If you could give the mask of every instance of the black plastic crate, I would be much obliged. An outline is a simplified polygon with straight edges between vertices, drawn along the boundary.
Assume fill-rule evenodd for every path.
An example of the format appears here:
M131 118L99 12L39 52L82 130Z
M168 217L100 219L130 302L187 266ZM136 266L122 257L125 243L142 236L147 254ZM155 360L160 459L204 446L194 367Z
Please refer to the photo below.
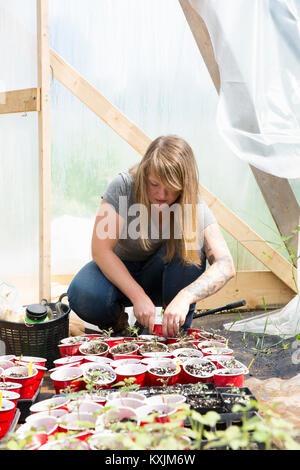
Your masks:
M61 340L69 335L69 314L70 310L68 305L61 303L63 314L57 318L55 318L44 323L36 324L29 326L23 323L12 322L0 320L0 340L4 342L6 347L6 355L12 354L18 356L31 356L47 358L46 367L52 369L54 360L60 358L60 352L58 346ZM55 305L50 303L49 306L56 315Z

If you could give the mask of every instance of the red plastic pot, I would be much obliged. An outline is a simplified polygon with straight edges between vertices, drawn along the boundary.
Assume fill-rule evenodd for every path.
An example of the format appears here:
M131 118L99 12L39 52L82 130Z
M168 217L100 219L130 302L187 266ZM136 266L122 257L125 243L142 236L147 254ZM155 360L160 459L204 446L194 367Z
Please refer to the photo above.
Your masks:
M72 356L79 355L79 348L82 343L77 343L79 344L74 344L70 345L66 344L58 344L58 346L60 353L61 357Z
M30 408L31 413L39 413L51 410L63 410L68 411L67 404L71 401L67 398L62 396L63 397L55 397L38 402L33 404Z
M8 381L2 381L4 382L0 382L0 391L12 391L16 393L20 394L21 388L22 388L22 384Z
M95 363L89 363L81 365L80 369L81 369L83 373L83 377L87 376L89 371L93 370L103 372L110 372L113 376L113 378L109 379L109 377L106 381L100 382L99 380L98 384L96 380L95 379L94 388L95 390L100 389L109 389L116 381L117 376L116 375L115 370L107 364Z
M73 392L76 392L84 389L84 381L80 380L83 376L83 371L78 367L61 367L51 373L50 377L53 383L54 389L55 387L56 394L60 394L66 387L71 387Z
M111 367L114 369L116 369L118 367L126 365L141 364L141 359L137 358L125 359L124 358L122 359L116 360L111 363Z
M160 324L155 324L154 327L153 331L156 335L163 336L162 325Z
M12 391L2 391L2 398L10 401L14 403L15 407L17 406L17 403L20 398L20 394Z
M147 367L141 363L140 364L119 366L115 370L117 376L116 380L116 384L117 383L129 378L134 378L135 380L134 384L139 385L137 386L142 387L146 385L146 381Z
M109 352L113 359L116 360L124 358L129 358L136 357L137 353L139 349L139 346L136 344L134 349L131 351L127 353L122 354L118 353L116 349L118 345L116 345L109 349Z
M147 424L152 421L147 421L147 417L155 413L158 416L155 416L154 421L156 423L169 423L171 420L171 416L176 413L176 408L171 407L167 405L155 404L149 405L144 405L136 409L140 422L140 426L143 426Z
M188 361L187 361L183 364L182 379L184 384L205 383L209 383L213 382L214 378L214 374L215 370L217 370L216 366L205 358L206 359L192 359ZM204 374L201 376L197 376L188 372L186 368L189 363L209 363L213 366L214 370L210 373Z
M108 346L110 348L118 344L122 344L120 343L124 342L124 337L112 337L110 338L103 338L103 342L105 342Z
M20 391L20 399L32 399L36 390L36 378L38 373L37 369L33 367L31 376L27 376L23 378L21 377L13 378L10 374L14 372L19 372L23 373L24 372L28 373L28 366L14 366L4 371L4 377L10 381L15 383L22 384L22 387Z
M34 391L36 391L39 387L42 380L47 369L46 367L35 364L34 367L37 371L36 379L35 384ZM19 365L22 365L28 367L28 365L24 362L19 361Z
M0 373L3 373L3 371L9 368L14 366L15 365L13 361L6 360L2 360L0 357L1 361L0 359Z
M201 333L205 332L204 331L200 329L196 329L190 328L187 330L187 334L188 336L191 335L195 334L194 335L195 339L198 339L200 337Z
M67 414L58 420L59 431L62 432L74 431L78 431L82 440L84 440L91 435L93 430L95 429L95 424L97 419L98 418L91 413L82 412L78 411ZM78 422L89 422L91 426L87 426L84 430L79 426Z
M214 377L214 381L215 387L243 387L244 383L244 378L247 373L248 375L248 370L246 369L242 369L238 371L234 372L233 370L231 374L225 374L226 371L229 371L229 369L223 368L224 369L219 369L215 372Z
M148 386L162 386L163 382L160 380L167 381L167 385L174 385L177 383L181 369L177 370L177 366L175 362L171 360L158 360L160 361L155 361L155 363L149 365L147 368L148 373L148 377L147 382L148 382ZM155 368L158 367L171 367L174 371L172 374L168 375L160 375L151 371L151 369Z
M80 344L78 353L84 356L86 355L89 356L101 357L105 357L108 355L109 351L109 347L107 343L103 341L101 341L101 344L103 344L106 346L106 350L104 352L96 353L92 353L84 350L87 346L92 343L92 340L91 342Z
M10 427L14 417L15 411L15 405L12 401L4 399L2 401L2 406L0 409L0 439L3 439Z
M221 348L210 347L208 348L201 348L201 351L204 357L213 355L232 356L233 352L233 350L225 347Z
M84 362L85 358L84 357L80 355L81 356L67 356L54 360L53 362L55 366L55 367L59 367L68 365L69 366L80 365Z
M19 358L16 360L21 362L19 363L32 363L40 366L45 367L47 360L47 359L39 357L24 356Z

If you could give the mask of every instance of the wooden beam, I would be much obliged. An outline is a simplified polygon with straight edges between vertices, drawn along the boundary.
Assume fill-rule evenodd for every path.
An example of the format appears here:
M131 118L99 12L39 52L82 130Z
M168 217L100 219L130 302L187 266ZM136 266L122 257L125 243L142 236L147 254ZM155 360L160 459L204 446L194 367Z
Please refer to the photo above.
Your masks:
M81 76L54 51L50 50L51 66L56 79L58 80L81 101L115 131L118 135L132 146L139 154L144 154L146 148L151 142L150 138L145 135L142 131L114 106L95 88Z
M201 186L200 191L203 198L211 209L220 225L245 248L269 269L293 291L297 294L297 272L294 266L253 230L223 203L205 188Z
M271 309L283 307L294 297L294 292L290 289L270 271L239 271L234 279L228 282L220 291L198 303L196 308L203 309L210 309L219 307L238 300L246 300L246 306L242 309L249 310L255 309L260 310L264 308L264 300L267 307Z
M296 257L292 259L294 266L297 266L297 254L298 237L291 232L298 227L300 211L298 203L287 179L279 178L264 172L250 165L252 171L281 236L283 237L283 242L291 256L296 254ZM196 10L192 6L189 0L179 0L182 9L206 66L216 89L218 94L220 91L220 74L218 65L216 61L209 33L204 21ZM291 239L285 241L285 237L293 235Z
M279 232L283 238L283 242L288 250L291 260L296 267L297 265L298 233L293 233L299 224L300 214L300 209L294 193L288 181L288 180L271 175L259 170L251 165L252 171L268 207L272 215Z
M263 309L263 297L268 308L278 308L287 304L294 296L294 292L290 289L270 271L238 271L236 277L227 283L219 292L203 300L197 304L197 308L202 310L214 308L222 306L234 301L241 300L246 300L247 304L243 309ZM57 291L60 285L62 289L58 291L59 295L67 289L75 275L73 274L58 274L52 276L51 280Z
M48 0L37 0L37 32L38 54L38 85L41 90L41 109L38 114L39 154L39 293L40 299L44 298L51 299L51 198L51 148L50 125L50 62L49 29L49 9Z
M40 88L29 88L31 89L16 90L4 92L0 93L0 114L21 113L25 113L29 112L40 111Z
M51 51L51 64L55 77L60 81L84 103L102 119L119 135L123 138L138 152L143 155L152 140L135 125L130 122L121 112L106 99L53 51ZM278 253L255 232L218 199L200 184L200 191L204 199L211 208L217 219L219 224L244 246L251 253L269 269L272 271L293 290L296 292L294 277L296 277L296 272L286 259Z

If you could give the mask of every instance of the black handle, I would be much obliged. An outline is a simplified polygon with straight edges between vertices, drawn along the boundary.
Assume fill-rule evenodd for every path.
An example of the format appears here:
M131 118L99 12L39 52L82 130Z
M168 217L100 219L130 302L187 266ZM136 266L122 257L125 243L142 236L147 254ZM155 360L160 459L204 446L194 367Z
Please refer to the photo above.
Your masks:
M212 314L222 311L227 310L229 310L241 307L246 305L246 301L245 300L241 300L231 303L227 304L227 305L210 310L207 311L199 314L194 315L193 319L203 317Z

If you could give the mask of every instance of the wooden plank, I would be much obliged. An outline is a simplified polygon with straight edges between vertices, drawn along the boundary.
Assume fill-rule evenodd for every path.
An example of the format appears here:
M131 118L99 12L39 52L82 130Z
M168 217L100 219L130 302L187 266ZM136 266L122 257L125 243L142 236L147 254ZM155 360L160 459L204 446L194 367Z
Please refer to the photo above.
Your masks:
M243 309L263 309L263 297L268 308L277 308L286 305L294 296L294 292L281 281L271 271L238 271L236 277L230 281L217 293L203 300L197 304L197 308L202 310L215 308L239 300L246 300L247 304ZM51 281L55 285L55 289L60 295L69 286L75 274L57 274L52 276ZM57 289L61 286L60 290Z
M151 141L149 137L141 131L134 125L114 106L106 99L53 51L51 51L51 64L56 78L60 81L84 103L111 127L119 135L123 138L138 152L143 155ZM200 190L204 199L212 209L215 214L220 225L227 231L268 268L272 271L284 282L292 289L296 291L294 279L296 273L286 259L279 254L246 224L211 193L200 184Z
M40 111L40 88L30 88L28 89L16 90L4 92L0 93L0 114L21 113Z
M294 292L290 289L270 271L238 271L236 277L227 283L220 291L198 303L196 307L202 310L216 308L238 300L246 300L247 304L242 308L246 310L256 309L260 310L264 308L264 298L267 308L279 308L285 306L294 296Z
M37 0L37 32L38 54L38 85L41 90L41 109L38 115L39 155L39 293L40 299L44 298L51 299L51 148L50 125L50 62L49 29L49 9L48 0Z
M95 88L81 76L54 51L52 49L50 52L51 61L51 65L54 74L57 79L92 111L114 130L119 136L127 142L140 154L144 154L146 149L152 140L147 136L142 131L114 106Z
M217 198L210 193L207 189L202 186L200 191L202 196L214 214L219 224L243 246L269 269L293 291L297 294L297 272L294 266L253 230Z
M279 178L264 172L250 165L252 171L281 236L283 237L283 243L286 247L290 255L296 255L293 259L294 266L297 266L297 254L298 237L295 234L291 239L286 241L285 238L293 235L292 231L298 227L300 211L299 206L288 180L283 178ZM197 11L192 6L189 0L178 0L184 13L190 28L218 94L220 91L220 74L218 65L216 61L209 33L205 23Z
M298 233L293 233L299 224L300 214L300 209L294 193L287 179L281 178L271 175L259 170L251 165L252 171L268 207L272 215L280 234L283 238L283 241L290 255L291 260L296 267L297 265L298 239ZM292 237L285 241L284 237Z
M217 92L219 93L220 89L220 74L218 65L216 61L211 41L210 36L205 23L202 18L191 5L189 0L179 0L182 9L190 28L201 54L214 85Z

